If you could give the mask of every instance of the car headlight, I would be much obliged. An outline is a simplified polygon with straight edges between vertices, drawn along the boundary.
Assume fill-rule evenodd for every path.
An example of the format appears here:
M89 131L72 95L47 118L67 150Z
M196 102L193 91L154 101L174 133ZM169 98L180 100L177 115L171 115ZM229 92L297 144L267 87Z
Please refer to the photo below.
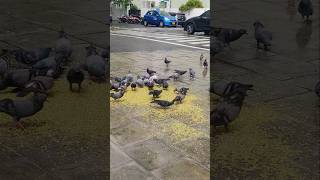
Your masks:
M169 21L169 18L165 17L164 19L165 21Z

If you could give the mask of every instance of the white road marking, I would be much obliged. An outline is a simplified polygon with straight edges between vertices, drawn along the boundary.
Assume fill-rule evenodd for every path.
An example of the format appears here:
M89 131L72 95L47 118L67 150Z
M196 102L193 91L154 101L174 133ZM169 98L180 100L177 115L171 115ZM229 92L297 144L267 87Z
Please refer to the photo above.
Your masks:
M176 42L191 42L200 41L204 42L205 40L205 42L209 40L203 39L192 39L188 38L187 40L179 40Z
M198 44L210 44L210 41L203 41L201 42L190 42L189 44L197 45Z
M211 50L207 48L203 48L194 46L187 45L171 42L164 41L155 39L154 38L152 39L144 37L142 37L131 35L122 34L114 33L109 33L114 36L118 36L127 37L140 39L152 41L157 42L168 44L184 47L195 49L197 49L206 51L210 51Z

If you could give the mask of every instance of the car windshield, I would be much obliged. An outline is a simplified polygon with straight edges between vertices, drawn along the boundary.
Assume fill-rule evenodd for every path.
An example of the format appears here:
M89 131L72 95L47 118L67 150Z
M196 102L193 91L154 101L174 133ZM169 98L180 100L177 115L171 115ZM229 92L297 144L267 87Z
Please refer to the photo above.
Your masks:
M163 11L162 11L160 11L160 15L168 17L172 16L167 12Z

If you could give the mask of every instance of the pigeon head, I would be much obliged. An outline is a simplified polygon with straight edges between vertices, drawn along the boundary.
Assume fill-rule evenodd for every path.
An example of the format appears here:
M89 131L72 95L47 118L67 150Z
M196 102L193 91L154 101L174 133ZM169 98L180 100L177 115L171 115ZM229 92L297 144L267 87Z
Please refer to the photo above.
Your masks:
M261 28L259 27L264 28L264 25L259 21L255 21L253 25L255 28Z

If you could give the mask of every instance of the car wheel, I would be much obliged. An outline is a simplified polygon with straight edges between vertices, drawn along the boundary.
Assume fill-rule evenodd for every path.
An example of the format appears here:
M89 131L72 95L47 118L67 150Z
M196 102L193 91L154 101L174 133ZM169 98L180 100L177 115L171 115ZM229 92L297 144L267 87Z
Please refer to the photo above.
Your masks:
M144 26L148 26L148 22L146 21L144 21Z
M186 29L187 33L190 34L194 34L195 31L194 26L192 23L188 23L190 24L187 24Z
M164 27L164 22L162 21L160 21L159 25L160 27Z

